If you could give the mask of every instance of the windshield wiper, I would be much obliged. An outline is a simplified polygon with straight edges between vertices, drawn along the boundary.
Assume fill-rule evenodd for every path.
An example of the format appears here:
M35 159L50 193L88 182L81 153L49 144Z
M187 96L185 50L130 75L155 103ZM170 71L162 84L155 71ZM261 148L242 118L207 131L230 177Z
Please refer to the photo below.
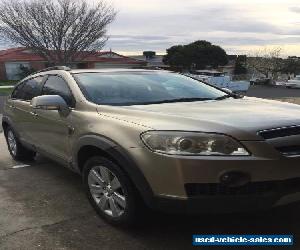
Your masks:
M221 100L227 98L232 97L234 96L229 95L225 95L220 97L214 98L187 98L169 99L161 100L157 101L141 102L134 102L116 103L99 103L99 105L106 105L119 106L123 106L140 105L144 105L159 104L168 103L187 102L201 101L214 100Z
M158 101L148 102L139 103L139 105L155 104L168 103L185 102L202 101L211 100L215 100L211 98L179 98L177 99L170 99L162 100Z
M225 96L221 96L214 99L215 100L221 100L226 99L234 96L230 95L223 95Z
M231 94L226 94L226 95L215 98L214 100L223 100L231 97L235 99L240 99L244 97L245 96L234 93L229 93Z

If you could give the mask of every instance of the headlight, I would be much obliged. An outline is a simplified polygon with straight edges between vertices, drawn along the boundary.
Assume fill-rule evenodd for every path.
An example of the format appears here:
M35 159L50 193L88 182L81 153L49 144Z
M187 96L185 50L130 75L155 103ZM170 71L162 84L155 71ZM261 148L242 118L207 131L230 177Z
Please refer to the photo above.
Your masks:
M175 155L211 155L242 156L249 155L249 153L239 142L232 138L228 136L220 134L210 133L182 132L178 131L149 131L142 134L141 135L142 140L148 148L149 147L152 151L168 154Z

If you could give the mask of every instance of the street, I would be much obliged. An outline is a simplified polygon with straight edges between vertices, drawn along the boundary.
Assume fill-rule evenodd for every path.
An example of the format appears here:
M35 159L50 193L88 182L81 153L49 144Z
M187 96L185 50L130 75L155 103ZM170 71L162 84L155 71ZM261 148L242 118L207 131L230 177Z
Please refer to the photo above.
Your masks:
M273 98L271 99L279 98L296 97L300 97L300 89L294 89L296 88L290 89L280 86L275 87L271 86L265 86L257 85L255 86L250 86L250 87L246 95L249 96L263 98Z

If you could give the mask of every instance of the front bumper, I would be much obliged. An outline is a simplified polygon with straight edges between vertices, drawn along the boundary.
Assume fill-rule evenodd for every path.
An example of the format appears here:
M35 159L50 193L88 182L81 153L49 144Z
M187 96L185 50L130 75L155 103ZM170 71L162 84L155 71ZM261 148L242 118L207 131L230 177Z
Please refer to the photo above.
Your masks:
M152 206L171 212L176 210L190 212L194 211L199 212L229 212L253 210L267 208L295 201L300 199L300 157L285 157L272 146L263 141L251 141L242 143L254 154L250 156L234 157L222 156L173 156L154 153L146 148L132 148L129 153L141 170L149 184L153 192L155 199ZM187 186L200 184L211 186L220 186L221 180L221 176L230 172L237 172L247 174L250 178L250 184L261 183L263 187L265 182L272 185L267 188L258 186L259 191L246 191L229 193L224 191L219 192L217 187L213 187L214 191L209 188L205 191L191 193ZM285 183L289 183L290 180L294 184L289 188L285 188Z
M156 198L152 208L163 212L181 214L198 214L205 213L210 214L223 213L246 212L261 211L270 209L274 207L279 206L285 205L293 202L300 201L300 190L299 192L290 194L286 194L282 196L281 194L270 194L247 196L204 196L192 198L183 199L161 198L163 197Z

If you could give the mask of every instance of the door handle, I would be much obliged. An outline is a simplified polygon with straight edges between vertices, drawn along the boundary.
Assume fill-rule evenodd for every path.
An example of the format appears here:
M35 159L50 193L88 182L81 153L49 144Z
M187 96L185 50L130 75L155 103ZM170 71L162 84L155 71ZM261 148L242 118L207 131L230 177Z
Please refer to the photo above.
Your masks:
M12 105L7 106L12 109L15 109L15 107L16 106Z
M39 115L35 112L31 111L30 114L36 117Z

